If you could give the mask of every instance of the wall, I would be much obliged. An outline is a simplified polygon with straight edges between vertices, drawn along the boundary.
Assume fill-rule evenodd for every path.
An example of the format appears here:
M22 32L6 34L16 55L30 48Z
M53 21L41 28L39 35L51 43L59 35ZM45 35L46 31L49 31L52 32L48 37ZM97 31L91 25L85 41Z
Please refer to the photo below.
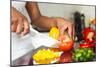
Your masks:
M85 14L86 20L85 18L86 26L88 26L88 23L91 18L95 18L95 6L90 6L78 5L74 5L62 4L48 3L38 3L39 7L40 10L43 15L51 17L61 17L71 19L73 19L73 13L76 11L78 11Z

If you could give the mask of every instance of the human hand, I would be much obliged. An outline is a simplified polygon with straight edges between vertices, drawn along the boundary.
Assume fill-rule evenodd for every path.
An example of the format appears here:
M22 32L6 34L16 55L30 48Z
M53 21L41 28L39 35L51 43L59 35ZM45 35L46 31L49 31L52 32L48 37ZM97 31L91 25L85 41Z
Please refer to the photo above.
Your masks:
M11 18L12 16L11 21L11 30L12 32L16 32L17 34L24 35L28 33L29 31L29 24L27 18L14 8L12 6L12 9Z
M70 21L63 18L62 18L56 17L58 18L55 18L57 23L57 27L58 27L60 31L60 35L62 35L68 33L69 36L73 38L74 34L74 24Z

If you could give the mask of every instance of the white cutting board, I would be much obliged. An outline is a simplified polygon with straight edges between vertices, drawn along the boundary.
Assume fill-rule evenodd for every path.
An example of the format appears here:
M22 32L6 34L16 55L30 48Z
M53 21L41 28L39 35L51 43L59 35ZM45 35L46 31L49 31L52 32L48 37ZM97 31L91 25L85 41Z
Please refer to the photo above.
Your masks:
M27 53L33 49L35 48L32 46L32 40L30 35L28 35L21 37L19 36L15 33L10 33L12 34L11 37L11 47L12 61L13 61L17 59Z

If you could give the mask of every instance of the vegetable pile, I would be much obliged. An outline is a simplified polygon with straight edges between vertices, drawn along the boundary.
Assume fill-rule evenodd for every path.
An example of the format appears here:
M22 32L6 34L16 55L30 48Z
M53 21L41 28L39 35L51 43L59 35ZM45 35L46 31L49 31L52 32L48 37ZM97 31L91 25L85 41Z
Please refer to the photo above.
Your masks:
M59 48L59 50L63 51L63 52L60 57L60 60L58 60L62 63L73 62L73 61L77 62L86 61L91 61L95 58L95 54L94 50L96 42L95 44L96 39L95 41L96 37L95 39L96 36L94 35L96 34L94 29L93 31L93 29L89 27L84 29L83 32L84 40L83 38L84 42L79 44L79 48L75 49L74 48L74 41L67 33L62 35L58 35L61 33L57 30L60 30L58 28L54 27L50 30L50 36L51 36L56 39L60 41L61 43L58 44ZM51 34L52 32L52 36Z
M60 53L59 52L55 52L49 49L40 49L37 53L33 55L33 59L39 64L48 64L60 57Z
M74 48L74 40L67 34L69 33L66 33L62 35L60 35L60 30L56 27L52 27L49 33L49 36L61 42L58 44L58 48L54 48L44 49L39 50L36 54L34 54L32 58L39 64L49 64L53 61L57 60L57 64L58 62L63 63L76 62L80 62L91 61L95 60L95 55L96 55L94 50L96 46L96 34L95 30L89 27L90 28L85 28L83 31L83 38L84 38L82 43L79 43L79 47L78 48Z
M94 53L92 48L78 48L80 49L76 49L73 54L73 60L76 62L80 61L78 62L85 61L93 61L93 60L95 57L95 53Z

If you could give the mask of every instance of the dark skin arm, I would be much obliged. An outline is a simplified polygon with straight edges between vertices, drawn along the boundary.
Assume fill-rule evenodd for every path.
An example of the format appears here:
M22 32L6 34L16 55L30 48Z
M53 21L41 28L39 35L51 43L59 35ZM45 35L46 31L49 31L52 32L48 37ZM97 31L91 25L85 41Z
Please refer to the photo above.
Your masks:
M51 17L44 16L40 13L39 8L36 2L27 2L25 7L26 7L27 10L32 22L32 23L30 24L35 25L43 29L48 30L52 27L57 25L56 22L57 21L53 18L49 18Z
M41 14L38 6L36 2L27 2L25 7L26 7L27 10L32 22L32 23L30 24L35 25L45 30L50 30L50 28L55 26L59 28L60 32L60 35L63 35L66 31L66 29L68 33L72 38L74 34L74 27L72 23L70 23L72 22L63 18L57 17L56 18L44 16Z

